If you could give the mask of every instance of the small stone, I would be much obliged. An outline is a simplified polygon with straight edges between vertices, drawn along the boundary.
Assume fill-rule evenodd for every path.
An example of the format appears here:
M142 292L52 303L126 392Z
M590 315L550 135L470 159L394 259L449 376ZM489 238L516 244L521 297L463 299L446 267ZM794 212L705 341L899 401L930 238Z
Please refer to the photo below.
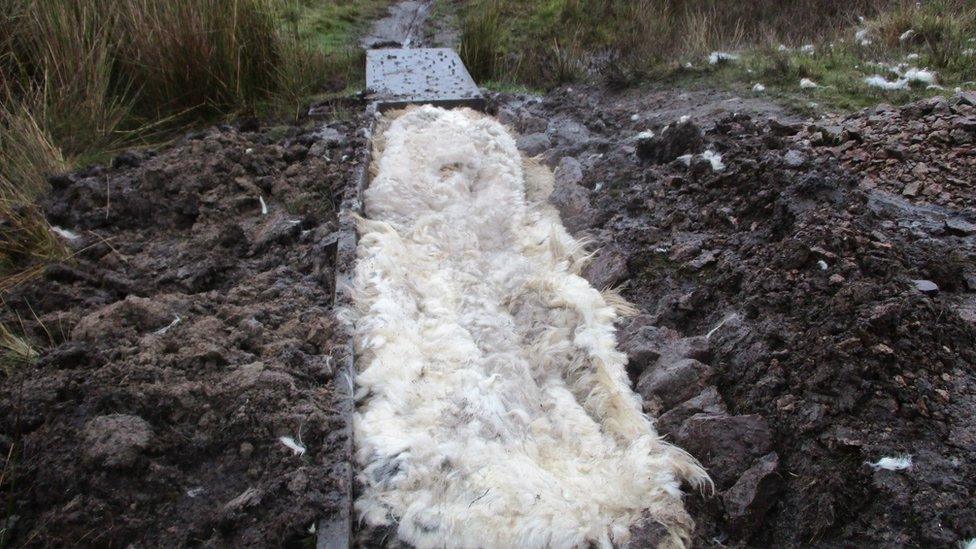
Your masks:
M872 351L876 354L883 355L894 355L894 350L890 347L882 343L880 343L871 347Z
M960 144L967 144L972 142L973 138L971 133L964 130L960 128L955 128L950 133L950 137L955 143Z
M962 104L972 106L976 106L976 92L970 91L961 91L956 94L957 101Z
M548 122L545 118L523 111L518 116L516 127L520 133L526 134L539 133L545 133L548 127Z
M905 185L902 191L903 196L913 197L918 196L920 188L920 183L917 181L912 181Z
M591 285L599 290L609 288L614 286L623 280L628 276L628 272L626 256L617 250L611 249L604 249L599 252L593 260L583 271L582 275Z
M525 135L517 139L517 147L522 153L528 156L538 156L545 152L551 145L549 137L543 133L536 133L534 134Z
M557 144L568 146L575 146L583 144L590 139L590 132L587 127L575 120L568 118L557 117L549 122L547 132Z
M244 442L240 445L239 452L243 459L249 459L252 455L254 451L254 445L248 442Z
M662 354L663 356L679 358L690 358L701 361L706 362L710 354L710 346L709 339L705 336L692 336L678 340L664 348Z
M753 466L746 470L734 485L723 494L723 501L729 517L730 526L745 537L755 531L761 524L763 517L776 501L776 497L782 485L781 479L777 473L779 462L778 454L771 452L758 460Z
M922 178L927 175L929 170L925 163L917 163L911 171L912 175L916 177Z
M678 333L668 328L661 328L650 325L643 325L623 330L620 337L620 349L628 355L628 370L638 374L642 372L659 358L665 348L678 339Z
M583 179L583 174L582 167L577 158L569 157L562 158L554 171L554 180L556 187L571 185L579 185Z
M895 143L897 144L890 144L885 147L884 151L888 157L893 159L900 160L904 160L906 153L906 149L902 145Z
M838 274L834 274L829 277L828 281L832 285L840 285L844 283L846 279L842 275Z
M768 123L770 132L777 136L784 137L791 136L797 134L801 129L798 125L790 124L784 124L775 119L770 119Z
M792 168L798 168L803 166L806 162L806 157L800 152L796 150L790 150L785 154L784 160L787 165Z
M957 128L970 133L976 132L976 118L972 117L959 117L961 118L956 118L953 122Z
M134 464L140 453L148 447L153 432L148 422L138 416L122 414L112 414L96 417L86 423L83 432L85 443L84 451L87 458L94 463L107 467L126 467Z
M722 399L715 386L708 386L699 394L683 402L660 416L654 424L659 433L674 436L680 428L684 421L696 414L703 413L722 415L728 413Z
M927 295L936 295L939 293L939 289L938 285L931 281L927 280L914 280L915 287L921 292Z
M698 256L687 264L688 269L693 272L697 272L705 267L715 263L717 259L718 253L716 250L707 250L698 255Z
M259 504L263 495L261 491L252 487L250 487L233 499L227 502L223 507L224 512L231 513Z
M579 185L573 185L565 184L557 187L549 197L550 203L554 205L559 212L561 220L569 231L574 232L593 226L596 214L589 199L589 192Z
M678 403L688 399L701 391L712 374L711 367L695 359L680 359L672 362L659 361L657 365L644 371L641 375L637 385L637 391L646 400L659 399L665 409L669 409Z
M699 413L692 416L684 422L675 437L675 442L700 460L720 487L731 486L755 459L770 452L772 441L772 433L765 419L757 415L746 415L730 416L722 414Z
M946 231L950 234L960 236L967 236L976 234L976 224L974 224L959 218L952 218L945 221L945 225Z

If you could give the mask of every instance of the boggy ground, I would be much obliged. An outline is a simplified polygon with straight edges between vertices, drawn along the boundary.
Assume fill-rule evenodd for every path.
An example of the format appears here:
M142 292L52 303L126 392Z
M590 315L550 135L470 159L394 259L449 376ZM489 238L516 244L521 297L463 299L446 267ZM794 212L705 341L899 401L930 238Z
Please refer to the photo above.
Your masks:
M500 119L521 133L521 149L540 156L557 171L553 199L571 230L591 237L599 251L585 274L597 287L617 286L642 312L621 326L620 342L631 358L631 375L648 411L659 416L658 429L703 461L717 483L715 496L688 498L698 523L697 546L947 545L976 536L976 335L970 310L976 284L974 212L950 208L972 202L972 188L953 182L931 192L903 193L917 204L881 190L901 190L908 181L881 183L888 173L922 173L922 188L962 179L953 160L973 137L969 121L975 110L969 97L870 111L813 124L791 116L773 105L713 92L653 91L615 96L592 88L563 88L541 99L496 95L493 107ZM895 471L872 467L881 457L912 456L912 467ZM878 143L905 134L901 157L925 156L925 166L895 164L898 143ZM653 534L638 533L635 547L653 542ZM708 150L721 154L722 165L710 161ZM922 203L926 196L951 209Z
M964 158L973 108L967 98L875 110L810 124L766 102L707 91L653 90L614 95L592 88L564 88L539 99L502 95L492 100L498 117L521 133L520 146L556 167L555 201L571 231L589 234L599 251L586 275L597 286L617 286L642 312L621 326L621 344L631 357L631 375L661 431L701 459L717 482L714 497L690 496L699 545L945 545L976 535L972 477L976 479L975 282L972 195L954 159ZM277 545L309 541L312 522L333 513L342 496L336 482L345 458L334 371L346 343L332 312L337 204L352 191L353 170L365 151L361 118L339 121L310 118L295 126L270 126L247 122L190 135L161 153L126 153L107 166L55 178L46 209L53 224L76 233L74 258L5 295L4 322L42 345L36 365L11 368L0 383L0 455L5 456L2 485L3 523L14 545ZM907 454L914 462L907 471L876 470L866 463ZM279 440L287 435L307 448L300 457ZM899 135L930 137L898 150ZM636 534L635 547L653 542L654 529ZM904 179L913 172L925 176L915 193ZM709 150L720 153L724 168L700 155Z
M336 364L346 345L332 310L337 219L335 207L347 191L365 141L359 132L363 120L329 121L309 117L297 125L261 126L253 120L191 134L163 152L130 152L117 157L110 168L100 166L52 179L53 191L44 205L52 224L68 231L74 259L49 268L5 297L4 322L44 345L36 364L15 366L0 382L0 455L6 456L0 497L2 522L12 545L177 546L187 545L250 546L285 545L310 539L312 522L332 514L345 497L338 485L336 465L346 462L341 419L334 400ZM279 439L288 436L307 450L302 456Z

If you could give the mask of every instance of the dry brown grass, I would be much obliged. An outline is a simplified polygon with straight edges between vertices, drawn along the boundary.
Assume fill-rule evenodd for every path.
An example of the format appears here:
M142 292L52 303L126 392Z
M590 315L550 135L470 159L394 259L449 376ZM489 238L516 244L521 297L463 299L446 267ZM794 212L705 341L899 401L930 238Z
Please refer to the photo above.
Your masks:
M0 370L9 376L15 368L32 363L39 355L37 349L25 338L17 335L6 325L0 321Z
M163 130L229 113L251 112L267 104L297 105L326 78L333 62L282 24L281 12L289 0L0 0L0 268L15 279L35 270L39 261L63 256L63 245L50 233L33 200L46 189L46 176L80 164L100 160Z

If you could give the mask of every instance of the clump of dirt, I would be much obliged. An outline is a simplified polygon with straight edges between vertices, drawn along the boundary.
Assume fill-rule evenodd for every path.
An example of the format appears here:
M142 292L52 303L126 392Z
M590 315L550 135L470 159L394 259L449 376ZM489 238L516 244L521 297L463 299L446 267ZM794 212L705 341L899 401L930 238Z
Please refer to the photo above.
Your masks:
M702 460L716 481L716 497L688 499L699 524L697 544L706 545L946 545L976 536L973 479L976 473L976 331L958 304L973 298L972 269L976 240L958 224L964 211L919 209L891 195L858 185L863 176L825 152L824 128L790 116L769 105L748 105L725 94L703 91L680 94L608 95L600 89L562 89L540 100L505 95L493 99L499 115L524 135L519 144L535 148L556 170L555 204L575 219L575 232L588 234L600 248L586 276L597 285L618 287L642 312L620 328L621 345L631 357L631 376L661 432ZM683 143L663 143L662 127L679 122L675 113L688 114L700 133L705 153L681 158L659 158L658 151L686 149L687 131L680 132ZM880 458L911 456L911 467L887 469ZM697 104L697 112L680 112L675 104Z
M52 266L5 297L4 323L23 328L42 349L36 364L17 366L0 382L0 454L6 457L0 496L8 538L13 544L126 546L131 545L279 545L309 539L311 526L349 500L339 480L346 460L343 420L334 398L336 365L347 345L332 308L337 229L336 205L352 187L352 170L365 148L358 119L328 123L310 118L297 125L261 126L253 121L199 131L162 153L130 152L116 158L112 164L54 178L45 207L51 223L63 229L75 254L70 261Z

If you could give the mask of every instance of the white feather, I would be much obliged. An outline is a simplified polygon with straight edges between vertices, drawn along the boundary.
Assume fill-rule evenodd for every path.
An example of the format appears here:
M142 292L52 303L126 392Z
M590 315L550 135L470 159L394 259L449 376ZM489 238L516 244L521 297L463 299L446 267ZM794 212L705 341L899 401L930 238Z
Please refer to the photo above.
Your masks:
M706 150L701 156L710 163L713 170L717 172L724 170L726 166L723 161L721 154L716 152L712 150Z
M181 323L181 318L176 314L174 320L169 324L159 329L154 332L155 335L163 335L167 332L172 328L176 326Z
M721 63L735 61L741 57L737 54L717 51L714 51L709 55L708 60L709 64L716 65Z
M884 470L897 471L910 469L913 466L912 457L907 455L906 456L892 457L883 457L876 462L870 463L871 462L866 463L875 470Z
M70 241L76 240L80 238L80 236L72 231L55 226L52 225L50 228L52 232L64 239Z
M298 442L297 442L291 437L285 436L279 438L280 442L288 448L293 451L294 455L299 456L303 455L306 451L306 447Z
M906 79L899 79L892 81L887 80L886 78L880 75L873 75L864 78L864 82L869 86L886 90L900 90L907 89L909 85L909 81Z

